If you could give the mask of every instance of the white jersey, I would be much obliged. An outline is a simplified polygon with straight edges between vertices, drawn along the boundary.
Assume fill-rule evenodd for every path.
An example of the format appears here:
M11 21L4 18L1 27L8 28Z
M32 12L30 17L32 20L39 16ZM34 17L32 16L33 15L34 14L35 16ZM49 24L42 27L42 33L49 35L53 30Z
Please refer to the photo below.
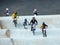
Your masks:
M9 15L9 13L6 13L6 15Z

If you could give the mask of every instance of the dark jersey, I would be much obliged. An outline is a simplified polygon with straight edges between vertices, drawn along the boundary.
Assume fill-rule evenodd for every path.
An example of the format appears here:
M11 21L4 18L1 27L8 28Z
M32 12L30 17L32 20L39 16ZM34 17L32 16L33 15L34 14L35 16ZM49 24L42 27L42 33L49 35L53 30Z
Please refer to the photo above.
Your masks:
M42 29L45 29L47 25L45 24L43 24L42 27Z
M38 15L38 12L36 11L35 10L34 14Z
M31 20L30 24L31 23L33 24L37 23L37 20Z

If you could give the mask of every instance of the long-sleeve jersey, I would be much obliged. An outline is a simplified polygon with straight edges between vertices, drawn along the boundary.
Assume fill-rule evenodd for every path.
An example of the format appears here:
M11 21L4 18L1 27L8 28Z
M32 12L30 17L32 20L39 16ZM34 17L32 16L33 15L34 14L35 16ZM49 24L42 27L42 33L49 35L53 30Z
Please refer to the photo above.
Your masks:
M30 25L32 23L33 24L38 23L36 19L35 20L31 20Z

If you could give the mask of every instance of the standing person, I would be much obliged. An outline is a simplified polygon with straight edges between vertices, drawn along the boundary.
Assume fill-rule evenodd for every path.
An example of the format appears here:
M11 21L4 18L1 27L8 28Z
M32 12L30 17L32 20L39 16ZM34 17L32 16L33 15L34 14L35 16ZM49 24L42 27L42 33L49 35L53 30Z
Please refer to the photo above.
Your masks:
M36 16L38 15L37 9L34 9L33 13L35 17Z
M35 18L34 16L30 22L31 26L31 30L33 33L34 36L35 34L36 26L38 23L36 19Z
M49 26L44 23L46 22L43 22L41 27L39 27L43 29L42 30L43 37L47 37L46 31L46 27L47 27Z
M25 17L23 24L24 28L27 29L28 22L26 18Z
M17 12L14 12L12 15L13 19L13 22L16 28L17 25Z
M7 16L9 16L10 10L9 12L9 8L6 8L5 13L3 13Z

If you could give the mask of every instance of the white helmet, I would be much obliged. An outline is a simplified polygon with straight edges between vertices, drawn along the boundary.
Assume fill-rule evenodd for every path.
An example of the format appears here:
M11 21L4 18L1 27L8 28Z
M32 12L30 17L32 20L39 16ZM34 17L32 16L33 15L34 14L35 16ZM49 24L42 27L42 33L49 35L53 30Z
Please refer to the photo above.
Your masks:
M37 11L37 9L34 9L34 11Z
M6 10L9 10L7 7Z

